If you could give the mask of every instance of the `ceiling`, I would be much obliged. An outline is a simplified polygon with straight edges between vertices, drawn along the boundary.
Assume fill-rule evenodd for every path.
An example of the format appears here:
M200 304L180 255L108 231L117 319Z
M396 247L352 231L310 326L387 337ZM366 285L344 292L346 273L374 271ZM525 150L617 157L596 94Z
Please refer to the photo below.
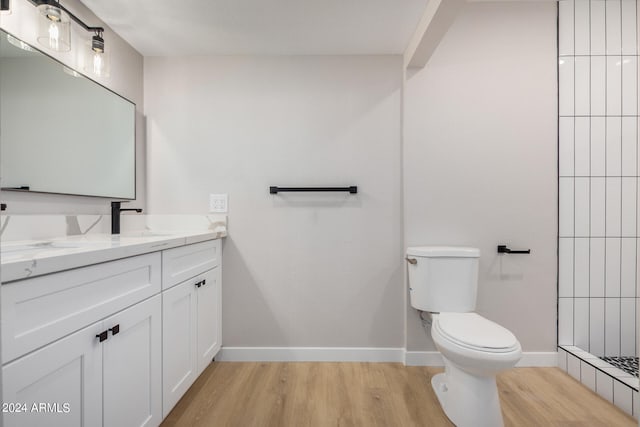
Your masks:
M429 0L178 0L81 0L87 7L144 56L164 56L234 54L268 55L331 54L403 54Z

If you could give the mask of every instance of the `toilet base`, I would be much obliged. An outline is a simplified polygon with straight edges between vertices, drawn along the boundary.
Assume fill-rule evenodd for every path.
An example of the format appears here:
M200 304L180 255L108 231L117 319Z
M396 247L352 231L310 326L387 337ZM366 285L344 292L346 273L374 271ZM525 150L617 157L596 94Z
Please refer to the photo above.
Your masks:
M504 427L495 377L480 377L471 375L463 371L444 358L445 366L445 372L434 376L431 381L432 386L443 410L449 419L458 427Z

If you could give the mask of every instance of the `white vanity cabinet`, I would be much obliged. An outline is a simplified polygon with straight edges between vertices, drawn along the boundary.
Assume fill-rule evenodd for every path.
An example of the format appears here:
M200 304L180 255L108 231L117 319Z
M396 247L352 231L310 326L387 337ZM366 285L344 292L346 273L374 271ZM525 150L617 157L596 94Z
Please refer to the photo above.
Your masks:
M167 415L196 379L209 364L220 349L221 341L221 286L220 241L216 240L181 248L171 249L163 252L163 291L162 295L163 337L163 417Z
M160 383L161 379L160 294L33 352L8 364L3 367L3 394L5 401L27 405L25 413L5 413L5 427L42 426L157 426L161 421ZM107 338L100 342L100 334Z
M219 351L221 335L221 240L209 240L176 244L176 237L167 237L174 247L161 250L168 243L153 241L147 253L132 254L116 240L113 257L77 268L64 267L78 264L72 256L55 261L35 259L27 264L22 277L20 268L1 288L0 317L2 324L3 423L5 427L55 426L156 427ZM48 262L48 272L32 277L30 268L41 267L41 262ZM105 259L103 254L89 255L85 259Z
M3 398L5 402L23 406L25 413L4 412L5 426L47 425L52 426L157 426L161 421L161 289L160 253L154 253L4 284L2 288L3 360L14 360L3 365Z

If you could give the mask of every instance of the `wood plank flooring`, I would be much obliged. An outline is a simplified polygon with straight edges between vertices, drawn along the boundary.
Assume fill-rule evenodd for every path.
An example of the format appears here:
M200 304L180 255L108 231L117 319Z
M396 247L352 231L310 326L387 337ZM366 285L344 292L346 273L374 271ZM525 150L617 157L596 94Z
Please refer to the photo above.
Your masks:
M408 367L395 363L262 363L214 362L209 366L163 422L162 427L179 426L301 427L352 426L430 426L452 426L442 411L430 384L431 377L443 369L428 367ZM595 394L557 368L516 368L500 375L498 381L505 426L607 426L637 426L638 422Z

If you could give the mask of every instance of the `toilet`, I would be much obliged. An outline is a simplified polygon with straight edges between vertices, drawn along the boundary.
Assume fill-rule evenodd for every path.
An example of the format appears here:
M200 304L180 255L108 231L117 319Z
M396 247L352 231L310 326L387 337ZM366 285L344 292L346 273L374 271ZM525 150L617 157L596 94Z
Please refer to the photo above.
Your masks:
M445 372L435 375L431 382L442 408L450 420L458 427L497 427L504 426L495 376L500 372L513 367L521 357L521 345L515 336L507 329L475 313L480 252L478 248L442 246L425 246L407 248L408 273L411 305L420 311L425 325L431 324L430 331L434 342L444 361Z

